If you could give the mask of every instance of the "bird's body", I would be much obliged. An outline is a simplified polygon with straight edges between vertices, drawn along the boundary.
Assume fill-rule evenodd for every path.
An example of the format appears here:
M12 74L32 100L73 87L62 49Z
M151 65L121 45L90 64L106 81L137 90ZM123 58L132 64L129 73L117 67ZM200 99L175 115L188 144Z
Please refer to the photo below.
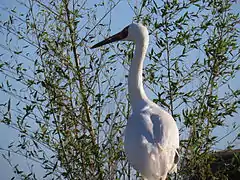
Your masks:
M178 156L177 151L179 140L175 134L178 134L178 130L176 124L171 115L170 115L165 111L161 109L155 104L149 102L143 107L137 111L134 111L128 120L125 132L125 138L124 145L126 154L129 161L135 169L139 172L148 180L164 180L169 172L176 172L177 164L177 160Z
M156 104L149 100L144 91L142 80L142 75L143 63L146 53L149 41L149 36L146 27L140 24L131 24L125 28L119 33L93 46L93 48L112 42L119 40L124 40L133 41L136 45L134 57L131 63L128 81L128 86L130 101L132 108L132 113L127 123L125 134L124 147L127 158L130 163L137 171L141 173L144 178L148 180L165 180L169 172L172 172L177 170L178 155L177 150L179 147L179 132L176 123L170 114L162 109Z

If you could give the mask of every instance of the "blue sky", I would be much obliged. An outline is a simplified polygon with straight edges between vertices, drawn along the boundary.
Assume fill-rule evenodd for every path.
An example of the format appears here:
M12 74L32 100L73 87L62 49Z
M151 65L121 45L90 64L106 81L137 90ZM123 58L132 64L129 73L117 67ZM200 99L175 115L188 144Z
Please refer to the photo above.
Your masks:
M129 5L127 0L122 0L111 13L111 32L115 33L119 31L128 24L132 22L132 20L134 13ZM0 147L6 147L17 137L17 133L12 129L4 125L0 124L0 130L1 134L0 139ZM220 136L228 133L231 129L232 123L240 124L239 123L240 118L238 113L237 115L230 119L228 122L229 127L219 128L214 131L214 135L215 134ZM1 179L10 179L11 177L12 171L9 167L7 163L4 159L0 157L0 169ZM15 0L2 0L0 3L0 7L5 7L12 8L17 7L18 11L25 12L25 9L18 5ZM229 141L235 137L237 132L229 135L229 136L216 147L216 149L224 149ZM234 80L230 82L235 89L240 88L240 74L238 74ZM26 169L27 167L27 161L20 157L15 155L14 160L16 162L25 162L23 163ZM1 99L0 103L8 100L8 95L0 91L0 95ZM233 5L233 11L240 12L240 3ZM8 16L1 10L0 20L4 20ZM43 172L41 168L37 167L36 171L40 174ZM104 12L99 12L99 19L102 17ZM110 21L109 17L105 17L105 21L108 22ZM237 148L240 148L240 143L238 140L237 144ZM0 39L4 39L3 35L0 32ZM4 50L0 48L0 54L4 53ZM99 40L102 40L103 37L99 36ZM133 1L132 5L136 2L139 3L138 1ZM88 1L89 4L94 1ZM30 62L27 66L31 66ZM1 80L4 77L0 77ZM122 15L124 11L124 16Z
M132 22L133 13L128 5L126 1L121 1L116 8L110 13L112 13L112 17L111 22L112 20L111 28L112 32L116 32L121 30L121 29L127 25ZM0 141L0 148L5 148L13 141L17 139L18 135L16 131L11 128L7 127L6 125L0 124L0 134L1 132ZM12 170L6 160L4 160L0 155L0 171L1 177L0 179L7 180L7 179L11 179L12 175L13 175ZM4 8L6 7L10 9L16 8L18 12L26 12L26 9L21 6L17 3L16 4L16 0L2 0L0 3L0 8ZM24 168L22 169L28 170L28 165L32 161L26 160L26 159L22 157L17 155L12 155L13 163L19 163ZM35 171L40 177L45 173L42 169L38 164L34 163L35 167ZM0 91L1 102L5 102L9 99L9 95L5 94L4 92ZM0 20L4 20L8 18L8 17L7 13L1 10L0 12L1 12ZM124 16L127 18L120 18L119 15L120 13L121 15L124 10ZM104 12L98 12L99 14L98 18L102 17ZM0 39L5 39L5 35L3 36L4 35L0 33ZM27 66L31 66L31 63L24 60L27 65ZM4 50L0 48L0 54L5 52ZM94 1L88 1L90 7L91 5L92 7L91 2L96 2ZM108 17L107 17L103 20L109 21ZM14 85L20 88L18 83ZM104 37L99 36L99 39L102 39ZM3 77L0 77L1 81ZM11 100L14 101L14 99ZM107 8L106 11L108 10Z

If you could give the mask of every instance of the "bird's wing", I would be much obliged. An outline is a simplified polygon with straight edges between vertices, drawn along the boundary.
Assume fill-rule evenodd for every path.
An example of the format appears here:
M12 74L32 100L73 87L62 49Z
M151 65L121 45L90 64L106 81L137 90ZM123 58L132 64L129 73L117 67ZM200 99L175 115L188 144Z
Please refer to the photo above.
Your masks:
M148 129L152 135L153 140L146 139L142 142L144 143L148 150L149 158L149 162L152 173L154 176L159 177L164 177L170 172L176 172L177 168L177 164L179 157L178 152L177 154L177 149L179 146L179 133L176 124L171 115L166 112L164 112L160 114L150 114L150 116L146 117L145 118L145 119L150 118L150 121L148 121Z
M154 137L154 141L159 144L163 147L174 148L179 148L179 132L176 123L170 114L164 111L159 114L152 114L150 117L151 121L153 125L152 132Z

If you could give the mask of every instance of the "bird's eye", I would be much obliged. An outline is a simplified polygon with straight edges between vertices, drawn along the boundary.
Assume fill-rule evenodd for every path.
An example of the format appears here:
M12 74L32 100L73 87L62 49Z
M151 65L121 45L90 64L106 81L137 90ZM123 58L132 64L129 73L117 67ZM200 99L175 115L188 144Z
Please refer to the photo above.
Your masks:
M129 26L125 27L122 31L124 37L127 37L128 35L128 30Z
M125 27L123 30L124 32L128 32L128 30L129 26Z

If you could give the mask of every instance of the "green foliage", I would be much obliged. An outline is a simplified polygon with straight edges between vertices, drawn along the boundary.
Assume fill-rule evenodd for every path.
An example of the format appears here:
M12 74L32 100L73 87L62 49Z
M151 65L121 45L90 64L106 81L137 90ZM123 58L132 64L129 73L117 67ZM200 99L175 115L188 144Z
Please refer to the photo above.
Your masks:
M0 22L0 29L6 39L0 46L5 51L0 56L0 71L2 75L0 87L1 91L11 97L0 101L0 123L17 130L19 136L17 140L11 143L7 149L0 148L3 152L3 158L7 160L12 167L17 179L140 179L139 175L129 166L123 151L123 131L130 112L130 107L127 95L127 70L133 55L133 43L120 43L115 46L107 46L94 52L88 48L90 43L98 41L96 37L102 36L109 32L110 24L103 19L111 14L120 1L101 1L89 5L84 1L30 1L26 4L22 4L27 9L26 13L19 13L17 9L5 9L9 15L8 20ZM221 169L213 173L211 165L217 159L212 155L213 147L222 139L212 134L216 128L225 126L229 118L235 115L239 109L240 89L232 88L231 81L239 74L239 15L232 11L233 2L226 0L163 1L145 0L138 3L131 1L127 2L135 14L134 21L144 23L149 29L151 41L144 71L144 83L153 101L171 112L179 125L181 136L181 159L178 173L174 179L191 179L198 175L199 179L220 179L225 175ZM20 165L12 162L12 154L16 154L26 157L34 167L38 163L44 170L44 174L37 175L31 167L28 172L22 170ZM100 19L97 14L103 10L107 13ZM235 126L233 130L237 130L240 126Z

